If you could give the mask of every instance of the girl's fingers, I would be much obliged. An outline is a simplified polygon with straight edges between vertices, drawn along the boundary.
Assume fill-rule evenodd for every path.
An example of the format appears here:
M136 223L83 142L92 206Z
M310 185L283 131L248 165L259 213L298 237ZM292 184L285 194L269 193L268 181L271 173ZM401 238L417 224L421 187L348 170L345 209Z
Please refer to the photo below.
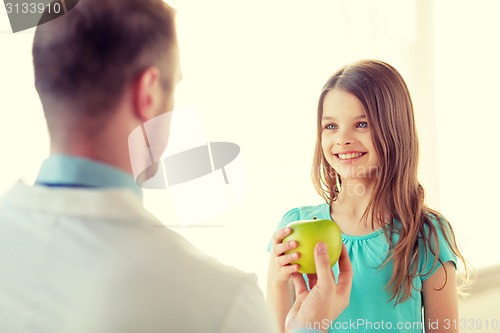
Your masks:
M274 245L272 250L273 252L276 256L280 256L284 253L297 247L298 245L297 241L293 240L288 242L280 243Z
M292 264L294 265L288 265L283 267L283 268L287 274L290 274L297 273L299 268L300 268L300 265L296 264Z
M289 264L297 260L300 256L301 255L297 252L295 252L289 254L280 256L276 258L276 261L279 266L284 266Z
M290 227L285 227L275 232L273 236L273 242L275 245L281 243L283 239L284 238L290 234L292 230L291 229Z

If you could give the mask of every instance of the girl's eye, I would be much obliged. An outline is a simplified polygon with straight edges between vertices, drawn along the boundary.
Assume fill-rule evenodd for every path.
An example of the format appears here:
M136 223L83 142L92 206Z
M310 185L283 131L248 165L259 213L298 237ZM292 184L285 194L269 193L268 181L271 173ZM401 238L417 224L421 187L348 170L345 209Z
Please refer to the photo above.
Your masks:
M368 127L368 123L366 122L360 122L359 124L358 122L358 127L362 128L366 128Z
M324 128L329 130L334 129L338 128L337 127L337 125L333 124L327 124Z

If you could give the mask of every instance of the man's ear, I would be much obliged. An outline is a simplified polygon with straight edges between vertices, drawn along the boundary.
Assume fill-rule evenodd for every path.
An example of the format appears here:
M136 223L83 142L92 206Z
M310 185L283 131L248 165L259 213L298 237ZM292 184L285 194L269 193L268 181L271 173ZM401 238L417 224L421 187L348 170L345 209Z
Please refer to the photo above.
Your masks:
M158 68L154 67L149 67L142 72L137 78L133 87L132 95L133 101L133 105L136 116L143 122L144 122L156 116L155 111L161 98L160 79L160 73Z

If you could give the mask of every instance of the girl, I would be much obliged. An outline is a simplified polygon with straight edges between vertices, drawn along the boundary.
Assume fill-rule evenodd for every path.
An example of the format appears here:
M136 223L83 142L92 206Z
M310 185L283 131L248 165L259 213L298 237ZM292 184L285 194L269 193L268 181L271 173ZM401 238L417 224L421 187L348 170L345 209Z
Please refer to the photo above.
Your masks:
M321 323L321 329L342 332L392 331L397 332L458 332L458 317L456 271L457 258L465 262L457 247L452 227L444 217L424 204L424 191L417 178L419 149L412 104L408 89L400 74L391 66L381 61L367 60L348 65L340 69L326 82L319 99L317 118L317 136L312 173L314 187L326 202L320 205L294 208L284 215L273 238L268 275L268 300L282 326L292 303L293 292L289 278L298 272L298 265L293 263L300 253L283 254L297 246L296 242L281 243L282 239L291 232L285 225L293 221L316 218L334 220L339 226L353 266L354 277L349 307L332 323ZM336 276L339 270L336 264L333 269Z

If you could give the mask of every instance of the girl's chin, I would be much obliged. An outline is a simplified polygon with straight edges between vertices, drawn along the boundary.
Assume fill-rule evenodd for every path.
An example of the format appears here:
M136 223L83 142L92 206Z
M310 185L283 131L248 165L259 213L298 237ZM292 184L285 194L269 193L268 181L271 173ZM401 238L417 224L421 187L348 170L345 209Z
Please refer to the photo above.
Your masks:
M374 178L372 179L378 178L378 169L377 167L367 168L361 167L349 169L344 168L340 168L339 173L342 179L345 180L360 181L364 181Z
M342 177L341 175L342 182L345 183L362 183L371 182L375 180L375 178L373 177Z

